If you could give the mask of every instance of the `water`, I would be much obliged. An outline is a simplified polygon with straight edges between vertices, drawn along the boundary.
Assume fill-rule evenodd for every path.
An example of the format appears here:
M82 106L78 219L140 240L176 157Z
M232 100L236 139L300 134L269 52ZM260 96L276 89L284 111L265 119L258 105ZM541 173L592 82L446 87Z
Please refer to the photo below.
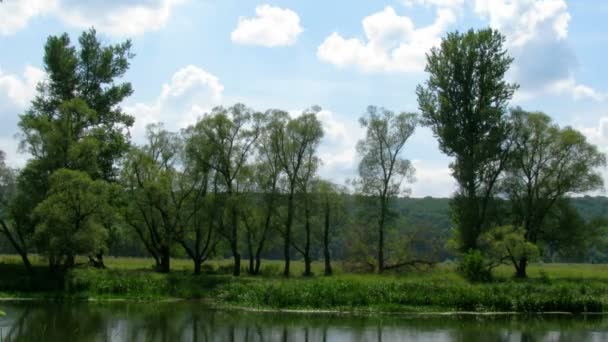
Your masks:
M199 302L143 303L127 303L121 302L103 303L0 302L0 308L8 314L0 319L0 327L3 341L188 341L520 341L608 341L608 316L597 315L577 316L543 315L523 316L448 316L392 315L357 316L332 314L268 313L213 309Z

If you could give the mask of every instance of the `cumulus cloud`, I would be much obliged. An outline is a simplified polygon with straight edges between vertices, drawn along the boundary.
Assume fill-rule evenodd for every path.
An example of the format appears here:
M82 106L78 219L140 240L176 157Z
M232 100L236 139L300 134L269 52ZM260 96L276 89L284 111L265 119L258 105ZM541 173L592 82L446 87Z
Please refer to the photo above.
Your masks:
M34 97L36 93L36 87L39 82L44 80L46 76L44 71L32 66L26 66L22 75L7 73L0 69L0 150L6 152L8 164L14 167L24 166L27 155L18 153L18 141L14 136L17 132L17 123L19 119L18 115L23 112Z
M190 0L132 0L128 1L116 0L92 0L88 1L68 0L5 0L0 9L0 34L9 35L25 27L30 19L43 15L52 15L62 20L65 24L73 27L86 28L93 26L101 32L116 36L131 36L140 35L148 31L154 31L163 28L168 21L173 10L178 6Z
M417 197L429 196L436 197L450 197L456 188L456 183L451 173L449 165L435 161L414 159L412 163L416 171L415 175L416 181L412 184L409 185L411 189L411 197Z
M256 16L249 18L240 18L237 27L231 34L232 41L239 44L258 45L268 47L286 46L294 44L303 29L300 25L300 19L297 13L291 10L272 6L265 4L256 7Z
M167 129L174 130L185 127L196 122L197 118L201 116L220 103L224 89L218 77L197 66L188 65L175 72L169 82L164 84L158 97L151 103L138 103L124 107L126 112L134 116L136 120L133 132L134 140L141 142L147 124L163 122Z
M317 49L317 58L340 67L357 67L365 71L377 71L420 72L424 70L425 60L425 53L440 42L441 36L457 19L453 10L446 7L439 7L436 12L436 17L432 24L422 27L417 27L410 17L398 15L392 7L388 6L381 11L365 17L362 22L365 35L365 39L353 38L346 38L334 31Z
M11 35L25 27L30 19L37 16L45 15L57 9L58 0L5 0L0 6L0 35Z
M571 17L565 0L515 0L506 2L501 0L474 0L474 12L487 19L492 27L498 29L506 35L508 47L515 60L510 77L521 85L521 94L517 97L521 100L545 94L570 96L575 99L590 99L598 101L604 100L606 96L595 89L577 82L575 75L578 68L578 63L574 52L567 42L569 21Z
M318 155L322 159L323 163L319 171L320 175L337 183L343 183L346 179L355 177L359 158L356 151L356 145L358 141L364 137L364 130L358 125L358 121L351 118L343 119L334 112L327 110L323 110L318 113L318 118L322 123L324 131L324 136L318 151Z
M3 95L15 105L22 108L26 106L33 98L36 92L36 85L43 80L46 75L44 71L36 67L28 65L23 73L23 76L4 73L0 68L0 94Z
M570 17L565 0L516 0L512 1L494 0L475 0L474 9L476 13L484 17L488 18L491 26L500 30L505 33L513 46L522 46L531 40L541 35L546 35L554 37L557 39L566 39L568 32L568 25Z

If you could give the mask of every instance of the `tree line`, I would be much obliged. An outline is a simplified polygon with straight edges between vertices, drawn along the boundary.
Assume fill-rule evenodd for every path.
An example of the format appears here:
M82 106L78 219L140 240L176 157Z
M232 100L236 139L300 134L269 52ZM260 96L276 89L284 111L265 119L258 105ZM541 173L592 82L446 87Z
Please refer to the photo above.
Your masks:
M346 241L344 259L380 272L405 266L437 263L437 239L420 226L409 229L391 205L396 198L408 195L407 184L414 181L415 169L406 157L407 142L419 124L431 128L442 152L453 159L450 168L458 186L450 202L453 231L450 245L461 258L461 266L479 265L473 273L483 273L502 263L512 264L518 277L526 277L526 268L558 234L585 235L583 226L565 224L569 196L601 188L604 182L598 170L606 165L605 156L572 127L559 127L548 115L508 106L519 86L504 80L513 59L506 53L504 36L492 28L450 33L427 54L427 80L416 89L420 113L397 112L370 105L359 121L366 133L356 146L360 159L357 177L340 186L318 176L320 160L317 150L325 133L315 105L295 117L280 109L257 111L243 104L214 108L190 126L173 133L159 123L146 126L145 144L132 144L129 131L136 119L123 111L120 104L134 92L130 83L121 81L134 57L129 40L115 45L103 45L93 28L83 33L75 46L67 34L49 37L44 47L44 67L48 78L38 85L36 98L19 118L21 146L31 157L19 171L6 165L0 152L0 230L31 272L30 254L44 254L51 268L61 270L74 267L76 255L86 255L93 266L104 267L104 254L122 239L136 239L154 260L156 271L170 272L172 256L184 255L192 260L194 273L200 273L205 260L228 252L233 260L233 275L240 275L243 254L249 259L245 268L249 274L259 274L264 253L272 246L280 246L284 259L283 276L291 275L291 259L298 255L305 263L304 275L312 275L311 264L319 254L324 260L324 274L332 274L331 242L338 233ZM347 209L352 199L357 200L357 211Z

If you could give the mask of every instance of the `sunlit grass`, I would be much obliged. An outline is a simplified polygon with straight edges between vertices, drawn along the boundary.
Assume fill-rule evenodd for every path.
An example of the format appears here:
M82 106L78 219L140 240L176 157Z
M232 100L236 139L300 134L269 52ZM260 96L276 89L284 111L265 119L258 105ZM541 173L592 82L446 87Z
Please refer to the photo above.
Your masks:
M79 267L64 274L49 272L44 258L36 256L31 257L37 271L33 277L26 274L17 256L3 255L0 259L1 272L12 275L0 278L0 296L18 296L50 298L114 298L155 300L169 298L203 298L220 304L256 308L409 311L520 311L524 312L555 311L581 312L586 311L603 311L608 309L608 265L576 264L533 264L529 266L529 278L525 280L514 279L514 269L507 265L495 269L493 283L470 283L457 272L453 263L442 263L430 268L401 270L384 274L364 274L343 272L340 261L334 263L335 276L323 277L323 262L313 263L314 277L303 277L304 264L300 261L292 262L292 277L286 280L282 275L282 260L264 260L262 264L262 276L249 276L246 272L247 260L243 261L242 277L232 277L232 259L212 260L205 263L204 274L197 276L192 274L193 264L187 259L172 258L172 272L166 275L152 271L153 258L106 258L107 269L101 270L88 267ZM79 258L77 262L86 266L86 258Z

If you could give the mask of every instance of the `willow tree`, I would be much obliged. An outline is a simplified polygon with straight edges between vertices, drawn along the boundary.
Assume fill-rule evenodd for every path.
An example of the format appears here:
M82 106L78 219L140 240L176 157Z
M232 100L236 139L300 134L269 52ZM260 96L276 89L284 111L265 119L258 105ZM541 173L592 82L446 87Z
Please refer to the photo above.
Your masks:
M518 108L512 111L513 132L512 141L513 149L501 187L512 205L514 224L523 228L525 240L536 245L541 239L551 239L547 234L546 218L559 202L567 199L565 197L598 189L603 186L603 179L598 169L606 166L606 157L593 145L587 142L584 135L570 127L561 128L552 122L549 116L538 112L527 112ZM528 260L525 255L513 261L517 277L526 277L526 268ZM571 236L577 232L570 232ZM574 225L567 228L572 229Z
M417 88L418 103L422 116L422 124L431 128L439 143L440 151L455 159L450 166L458 187L452 203L453 220L459 232L461 251L477 248L477 239L482 230L487 228L487 211L495 192L497 181L504 168L509 152L508 138L510 132L507 109L508 103L518 86L505 81L505 76L513 60L504 48L505 37L497 31L491 29L470 30L465 33L456 32L450 33L442 41L440 46L432 49L427 55L427 64L425 69L429 76L428 80Z
M240 276L241 260L239 238L240 232L239 225L241 218L239 202L242 198L243 188L238 185L255 150L255 145L261 131L261 114L256 112L242 104L236 104L230 108L217 107L197 122L193 129L195 135L194 139L200 146L202 154L208 154L207 158L200 159L203 166L212 170L217 173L221 186L221 191L224 195L223 210L227 220L220 219L219 233L227 240L234 259L233 275Z
M407 190L402 187L403 181L413 179L414 168L409 160L402 157L402 153L406 142L414 132L417 122L416 114L404 113L396 114L389 110L372 106L368 106L367 114L360 119L361 126L367 129L365 139L358 141L357 150L362 158L359 164L359 178L358 183L362 193L377 200L378 206L377 237L378 241L377 260L378 272L383 272L385 268L385 228L387 221L390 200L401 194L407 193Z
M331 262L331 250L332 238L336 233L336 228L345 222L346 216L346 207L344 201L344 197L347 192L345 188L326 180L317 179L314 184L314 191L316 200L321 209L320 213L322 217L322 238L324 266L324 275L328 276L333 274L333 270Z
M290 276L290 254L293 244L292 239L295 208L295 196L301 183L301 178L308 156L314 155L323 136L323 128L316 115L321 111L320 107L315 106L304 111L300 116L290 119L286 113L275 115L268 127L272 150L276 155L282 171L285 176L287 207L284 224L281 232L283 236L284 264L283 276Z
M146 129L147 144L133 148L125 159L121 179L125 191L126 205L123 209L123 215L125 220L135 231L148 252L155 258L157 270L165 273L170 271L170 263L172 248L176 241L177 230L182 221L180 212L192 201L191 194L197 190L196 184L184 180L181 176L177 165L180 161L180 154L181 142L178 135L167 131L160 125L149 125Z

